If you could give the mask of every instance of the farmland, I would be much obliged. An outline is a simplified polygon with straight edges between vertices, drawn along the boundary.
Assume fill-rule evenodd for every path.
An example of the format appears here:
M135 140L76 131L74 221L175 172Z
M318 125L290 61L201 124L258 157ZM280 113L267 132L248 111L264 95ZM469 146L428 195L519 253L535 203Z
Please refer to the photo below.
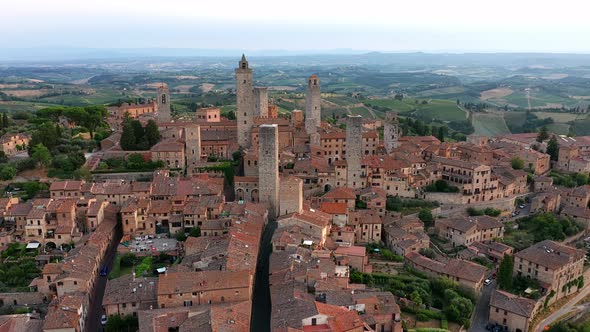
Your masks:
M473 126L475 130L475 134L485 136L494 136L499 135L506 134L510 133L502 114L494 113L475 113L473 116Z

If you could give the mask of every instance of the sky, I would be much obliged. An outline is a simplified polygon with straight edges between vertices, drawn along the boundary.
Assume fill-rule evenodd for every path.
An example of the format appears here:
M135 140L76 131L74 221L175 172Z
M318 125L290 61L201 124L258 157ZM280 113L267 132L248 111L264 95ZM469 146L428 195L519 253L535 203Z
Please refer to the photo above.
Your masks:
M297 0L293 1L269 0L232 1L216 0L16 0L3 2L0 14L0 31L2 31L3 47L14 48L60 47L69 48L184 48L199 49L325 51L344 49L392 52L422 51L428 52L531 52L590 53L590 2L583 0L496 0L492 1L470 0Z

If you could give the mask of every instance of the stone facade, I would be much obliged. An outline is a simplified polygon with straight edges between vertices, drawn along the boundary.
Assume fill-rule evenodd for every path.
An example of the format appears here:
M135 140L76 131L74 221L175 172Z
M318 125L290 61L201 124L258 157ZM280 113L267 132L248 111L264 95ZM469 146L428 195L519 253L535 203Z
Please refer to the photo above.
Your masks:
M253 79L252 72L244 55L243 55L238 67L235 71L236 79L236 93L237 97L236 104L236 111L238 135L238 144L242 147L249 147L251 142L251 131L254 121L254 116L253 103L254 99L253 92Z
M259 178L260 202L264 202L268 203L270 207L269 211L269 215L274 217L278 216L279 208L279 171L278 167L279 159L278 125L261 125L259 128L260 141L259 148Z
M157 92L157 99L158 118L157 118L159 122L167 122L171 120L170 94L167 84L163 84L158 87Z
M364 180L362 175L362 166L361 168L362 160L363 143L362 136L362 116L348 116L347 120L346 135L346 150L347 172L347 187L355 189L358 188L362 188Z
M268 87L254 87L254 117L268 117Z
M320 83L319 79L316 75L312 75L308 80L308 83L306 91L306 98L305 121L305 127L308 134L314 134L317 132L317 128L321 123L321 100Z
M280 215L285 215L291 213L300 213L303 208L303 182L300 178L294 177L290 177L280 180Z
M201 156L201 139L200 126L196 125L185 127L185 139L186 149L185 147L187 162L187 168L191 169L192 168L199 164Z
M384 145L387 153L391 153L393 150L399 146L398 140L400 136L400 131L398 118L396 112L387 112L386 116L386 120L384 123Z

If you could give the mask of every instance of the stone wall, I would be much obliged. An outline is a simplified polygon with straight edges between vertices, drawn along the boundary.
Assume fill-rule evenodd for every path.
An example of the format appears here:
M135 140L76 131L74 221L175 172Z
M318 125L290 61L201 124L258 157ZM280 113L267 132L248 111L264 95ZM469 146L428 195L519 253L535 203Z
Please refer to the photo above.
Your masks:
M44 295L38 292L19 292L17 293L0 293L0 304L3 305L22 306L26 305L41 304L47 301Z

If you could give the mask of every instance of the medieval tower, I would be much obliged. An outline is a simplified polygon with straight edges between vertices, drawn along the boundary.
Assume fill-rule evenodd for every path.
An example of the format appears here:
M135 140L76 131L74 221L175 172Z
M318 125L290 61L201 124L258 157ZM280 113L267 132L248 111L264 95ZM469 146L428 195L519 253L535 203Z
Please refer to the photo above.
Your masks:
M252 72L244 55L243 54L241 60L235 71L236 79L236 93L237 97L236 104L236 111L238 135L238 143L240 147L249 147L251 140L251 130L254 123L254 114L253 77Z
M185 128L185 144L187 163L187 170L194 170L195 166L199 164L201 156L201 144L200 125L190 125Z
M292 213L301 213L303 209L303 183L301 179L297 177L293 176L288 176L290 177L285 177L280 180L280 215L284 215Z
M346 151L347 173L347 187L355 189L363 187L362 166L361 168L363 147L362 132L362 116L349 116L347 117L346 130Z
M170 95L169 90L167 84L163 83L158 87L157 92L158 122L167 122L171 121L171 116Z
M385 121L384 126L384 145L387 153L391 153L393 149L397 148L399 145L400 131L398 118L396 112L387 112Z
M279 153L278 126L275 124L264 124L259 127L259 146L258 163L260 202L265 202L269 204L269 215L273 218L279 216L279 170L278 166L279 160Z
M254 117L268 117L268 105L269 107L268 98L268 87L254 87Z
M308 84L306 90L306 97L305 120L305 128L308 134L315 134L317 131L317 127L321 126L321 100L320 85L319 78L315 75L311 75L308 80Z

